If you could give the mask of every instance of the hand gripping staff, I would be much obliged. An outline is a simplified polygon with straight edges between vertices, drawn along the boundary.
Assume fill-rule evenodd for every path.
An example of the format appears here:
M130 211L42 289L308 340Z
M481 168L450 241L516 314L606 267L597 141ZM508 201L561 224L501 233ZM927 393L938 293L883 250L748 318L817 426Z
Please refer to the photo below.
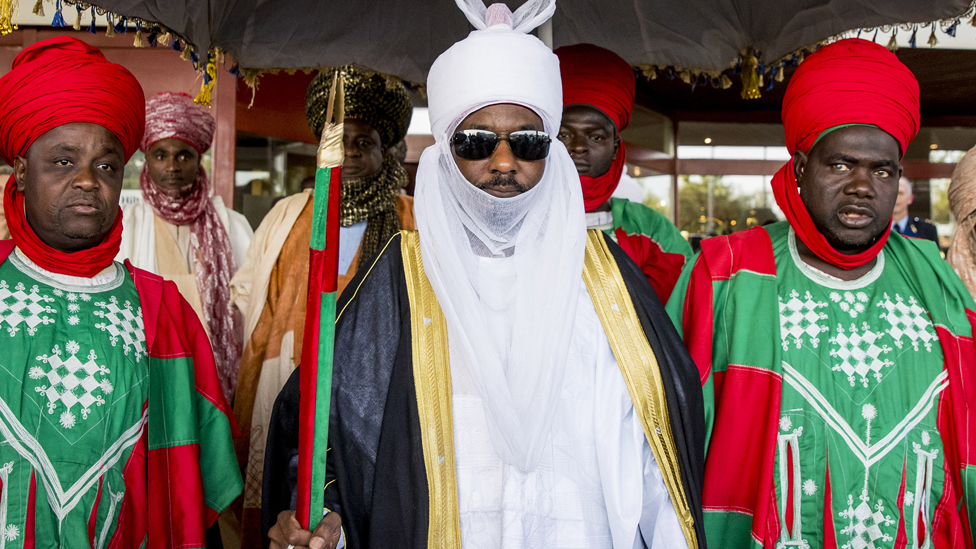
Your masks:
M337 73L330 92L325 123L317 153L317 166L315 183L308 283L308 297L300 375L299 451L296 517L304 529L312 529L323 518L323 496L325 485L334 347L339 241L340 173L344 155L343 142L344 99L342 73Z

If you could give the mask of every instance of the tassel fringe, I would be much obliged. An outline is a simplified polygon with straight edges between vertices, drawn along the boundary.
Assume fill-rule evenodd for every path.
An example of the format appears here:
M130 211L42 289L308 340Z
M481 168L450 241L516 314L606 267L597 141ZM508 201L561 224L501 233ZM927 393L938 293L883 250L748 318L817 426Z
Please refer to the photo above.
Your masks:
M193 102L200 105L210 106L212 101L212 95L216 77L216 57L215 53L208 53L204 79L200 92Z
M757 58L749 51L743 57L741 65L741 75L743 86L741 97L744 99L757 99L761 97L760 88L762 85L762 79L757 70L758 62Z
M898 50L898 46L896 37L897 36L893 34L887 45L887 49L888 49L893 52Z
M0 0L0 36L9 34L18 28L13 23L13 18L14 4L13 0Z
M710 85L714 88L728 89L733 86L731 75L739 74L743 84L741 95L744 99L760 98L760 90L769 77L767 89L771 89L774 82L784 82L786 65L796 66L803 62L807 52L815 51L822 46L844 38L873 32L872 40L876 42L880 31L892 33L886 47L890 50L898 50L897 31L912 32L910 45L915 48L918 29L931 25L931 31L927 41L929 46L939 45L937 27L950 36L956 36L958 23L965 21L976 28L976 0L971 0L970 9L965 13L953 18L925 23L918 22L857 29L837 35L799 49L781 58L768 63L761 59L761 53L749 48L732 67L723 71L668 66L640 65L635 67L646 79L656 80L660 73L670 79L678 79L692 87ZM161 44L181 51L180 59L193 61L195 70L200 68L194 47L158 23L133 19L136 24L134 47L147 47L147 40L154 47ZM216 73L216 63L223 61L223 52L215 49L208 52L204 68L204 82L196 99L199 104L210 104ZM62 12L62 3L76 7L77 14L73 29L81 30L82 9L92 8L92 21L89 30L95 32L95 7L82 0L55 0L55 13L51 24L55 27L67 27ZM0 37L18 28L13 21L20 2L12 0L0 0ZM128 31L128 19L119 14L107 12L106 38ZM246 84L256 95L258 76L272 69L248 69L237 67ZM43 0L34 0L32 14L45 16ZM423 85L410 86L422 95L426 92ZM314 67L299 69L286 69L292 72L296 70L314 70Z

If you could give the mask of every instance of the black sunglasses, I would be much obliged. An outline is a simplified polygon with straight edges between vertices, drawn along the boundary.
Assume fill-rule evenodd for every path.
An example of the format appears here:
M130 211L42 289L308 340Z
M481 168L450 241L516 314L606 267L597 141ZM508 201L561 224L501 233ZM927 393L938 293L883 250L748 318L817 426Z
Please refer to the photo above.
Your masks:
M485 130L470 129L456 132L452 139L455 154L459 157L466 160L482 160L490 157L498 146L499 141L507 140L514 156L522 160L529 161L542 160L548 155L551 139L547 133L533 130L528 130L512 132L506 137L502 137L493 132Z

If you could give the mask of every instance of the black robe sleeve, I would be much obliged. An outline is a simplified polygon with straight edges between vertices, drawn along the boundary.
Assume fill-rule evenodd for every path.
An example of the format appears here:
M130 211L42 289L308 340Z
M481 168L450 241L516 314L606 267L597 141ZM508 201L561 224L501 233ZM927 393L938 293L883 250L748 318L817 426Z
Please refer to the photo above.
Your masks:
M395 237L370 268L361 269L339 300L330 422L325 506L341 515L348 548L426 548L429 499L413 373L410 315L399 237ZM659 362L686 492L695 520L700 547L705 548L701 519L701 491L704 463L704 426L702 397L697 371L645 275L615 243L607 241L631 295L644 331ZM267 533L282 510L294 509L295 473L298 439L299 374L296 369L279 395L273 410L266 451L262 509L262 526L265 548L268 544Z
M422 547L426 545L428 501L427 485L412 369L412 346L409 317L410 311L400 249L400 238L397 234L376 258L356 274L337 303L336 348L333 369L332 404L324 506L340 515L348 547ZM268 438L262 499L262 530L264 546L269 546L267 535L281 511L294 509L298 449L299 369L295 370L275 401Z
M692 360L653 288L642 271L612 239L603 234L609 249L617 263L632 300L648 341L657 358L668 405L669 418L675 443L679 454L679 462L685 493L694 519L699 548L706 549L703 525L701 494L703 488L705 445L705 429L703 399L698 369Z

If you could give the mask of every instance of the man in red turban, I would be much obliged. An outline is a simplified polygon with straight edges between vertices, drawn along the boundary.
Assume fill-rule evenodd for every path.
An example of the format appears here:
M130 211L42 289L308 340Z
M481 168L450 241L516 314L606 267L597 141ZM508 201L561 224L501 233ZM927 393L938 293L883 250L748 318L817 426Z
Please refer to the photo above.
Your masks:
M119 201L125 163L138 148L144 125L144 91L124 67L110 62L96 49L74 38L59 37L34 44L20 53L0 82L0 157L15 169L4 190L4 210L12 239L0 241L0 326L4 343L3 362L4 380L0 388L0 518L0 528L7 547L137 547L205 548L207 530L219 512L239 494L242 485L233 452L232 433L237 429L218 383L210 344L195 314L173 285L152 274L116 262L122 229Z
M568 150L575 164L581 180L588 228L600 228L619 244L644 272L662 303L666 303L686 261L692 254L692 249L674 225L660 213L644 205L642 187L626 174L626 151L618 133L628 125L634 105L635 79L632 67L612 51L590 44L577 44L556 49L554 53L559 57L564 109L558 136ZM621 192L625 184L634 188L637 192Z
M807 57L790 80L782 110L787 146L794 157L772 179L775 196L788 221L703 241L701 255L684 272L667 307L700 371L705 403L707 450L703 503L709 547L972 547L976 455L972 389L976 381L976 350L972 338L976 304L931 241L907 238L889 230L902 172L901 158L919 128L919 91L915 76L887 49L862 39L839 40Z

